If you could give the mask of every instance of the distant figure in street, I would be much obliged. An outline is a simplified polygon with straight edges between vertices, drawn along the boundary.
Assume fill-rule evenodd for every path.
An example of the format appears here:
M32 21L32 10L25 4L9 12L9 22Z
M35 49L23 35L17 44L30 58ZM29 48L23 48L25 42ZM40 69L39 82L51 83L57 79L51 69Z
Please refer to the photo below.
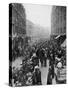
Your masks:
M52 69L50 65L48 73L47 82L48 86L50 84L52 84Z
M35 66L32 78L33 83L32 81L33 85L41 85L41 72L38 66Z
M46 68L47 64L47 54L45 53L44 65Z
M49 67L50 65L51 69L52 78L54 78L54 63L55 61L53 57L53 54L51 52L50 56Z

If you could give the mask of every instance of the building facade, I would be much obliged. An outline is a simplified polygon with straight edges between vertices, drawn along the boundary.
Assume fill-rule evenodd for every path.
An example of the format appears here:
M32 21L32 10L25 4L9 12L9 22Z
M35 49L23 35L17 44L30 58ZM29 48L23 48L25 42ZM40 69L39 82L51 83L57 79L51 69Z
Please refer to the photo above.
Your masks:
M16 36L15 35L19 36L23 36L23 38L26 33L26 17L25 10L23 6L24 5L17 3L19 4L16 3L11 4L12 6L12 36Z
M52 7L51 20L51 36L54 36L52 35L56 36L62 34L66 34L66 7L64 6L54 6Z

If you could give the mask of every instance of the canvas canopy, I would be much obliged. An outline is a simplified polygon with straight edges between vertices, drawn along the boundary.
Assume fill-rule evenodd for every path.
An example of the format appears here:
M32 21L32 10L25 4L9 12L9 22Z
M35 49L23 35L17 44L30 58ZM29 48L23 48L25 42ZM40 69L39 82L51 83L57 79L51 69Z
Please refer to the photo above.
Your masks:
M61 47L66 47L66 39L61 45Z

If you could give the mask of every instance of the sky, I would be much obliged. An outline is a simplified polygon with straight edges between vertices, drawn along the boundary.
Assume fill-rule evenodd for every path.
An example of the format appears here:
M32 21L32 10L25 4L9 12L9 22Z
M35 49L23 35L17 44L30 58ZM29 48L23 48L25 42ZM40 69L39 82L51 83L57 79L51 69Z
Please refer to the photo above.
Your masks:
M26 14L26 18L34 23L44 27L51 27L51 10L52 6L46 5L40 5L36 4L38 5L34 4L23 4L25 9Z

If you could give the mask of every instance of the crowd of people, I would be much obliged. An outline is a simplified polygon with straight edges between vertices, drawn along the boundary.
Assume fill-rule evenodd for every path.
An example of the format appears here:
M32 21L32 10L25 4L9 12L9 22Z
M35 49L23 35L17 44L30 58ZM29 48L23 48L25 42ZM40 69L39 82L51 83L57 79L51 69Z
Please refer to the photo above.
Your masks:
M61 63L62 63L62 67L64 65L66 65L66 50L60 47L60 45L59 47L57 43L51 40L45 41L44 43L42 42L33 44L32 46L29 46L27 43L25 48L23 45L23 42L21 38L18 43L16 43L17 41L15 40L15 43L13 47L13 54L12 58L13 56L13 60L14 62L15 58L19 57L23 57L21 67L20 69L16 69L14 66L13 69L10 65L10 69L12 70L12 78L10 78L10 82L15 86L22 86L37 85L42 85L41 75L41 71L39 66L39 62L41 63L41 67L47 67L47 61L49 61L49 66L47 80L47 84L52 84L52 80L55 76L55 67L57 67L57 63L59 62L59 58Z

